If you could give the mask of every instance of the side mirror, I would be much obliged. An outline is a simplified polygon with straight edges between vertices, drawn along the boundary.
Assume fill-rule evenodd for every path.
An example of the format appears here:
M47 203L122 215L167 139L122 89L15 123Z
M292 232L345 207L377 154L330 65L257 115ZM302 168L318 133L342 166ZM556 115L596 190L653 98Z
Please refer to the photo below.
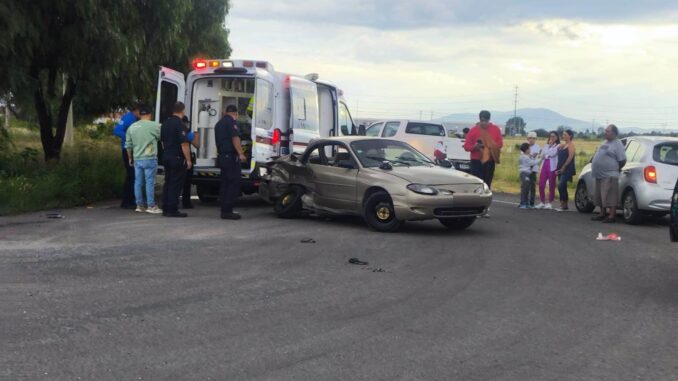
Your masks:
M444 168L453 168L453 164L448 160L440 160L439 163L440 166Z
M351 160L340 160L337 164L337 165L339 168L350 169L355 169L355 166Z

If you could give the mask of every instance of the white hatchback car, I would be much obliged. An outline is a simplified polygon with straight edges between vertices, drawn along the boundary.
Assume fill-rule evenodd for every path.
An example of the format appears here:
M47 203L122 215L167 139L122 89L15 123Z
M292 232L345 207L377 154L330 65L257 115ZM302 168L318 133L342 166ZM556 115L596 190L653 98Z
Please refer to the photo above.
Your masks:
M624 221L629 224L640 224L645 215L664 216L671 211L671 200L675 184L678 177L678 138L660 137L632 137L622 140L626 148L627 163L622 170L619 180L619 198L618 205L623 212ZM581 213L590 213L595 209L591 196L594 191L595 180L591 174L591 162L584 167L579 178L575 195L575 206Z

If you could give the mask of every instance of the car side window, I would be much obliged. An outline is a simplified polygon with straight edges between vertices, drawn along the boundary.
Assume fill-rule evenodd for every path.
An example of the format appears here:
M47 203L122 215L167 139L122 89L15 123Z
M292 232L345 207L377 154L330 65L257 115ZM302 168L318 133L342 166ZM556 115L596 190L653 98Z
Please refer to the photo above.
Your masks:
M387 122L385 126L384 130L382 134L382 137L392 137L396 135L398 131L400 124L400 122Z
M445 137L445 128L441 125L423 123L419 123L413 122L408 124L406 128L406 133L411 134L434 136Z
M378 137L380 132L383 125L383 123L377 123L373 125L366 129L365 134L366 136L373 137Z
M630 141L626 147L625 154L626 152L627 161L630 162L634 162L636 153L638 151L640 144L636 141Z

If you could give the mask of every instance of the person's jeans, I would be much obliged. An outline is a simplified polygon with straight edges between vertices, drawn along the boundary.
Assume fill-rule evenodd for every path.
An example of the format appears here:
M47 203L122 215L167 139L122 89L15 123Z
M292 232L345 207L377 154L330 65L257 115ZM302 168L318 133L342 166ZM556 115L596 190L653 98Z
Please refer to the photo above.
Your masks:
M145 206L142 187L145 182L146 194L146 204L149 208L155 206L154 193L155 178L157 171L158 164L157 163L157 159L147 159L143 160L134 160L135 177L134 190L137 206Z
M535 206L536 192L537 177L537 173L535 172L531 172L530 174L529 195L529 206Z
M543 164L539 180L539 186L540 200L542 203L546 203L545 190L547 181L549 184L549 195L548 202L550 203L554 201L555 197L556 180L556 176L555 171L550 171L550 162L548 158Z
M560 201L565 202L569 201L568 188L568 183L571 178L570 176L561 176L559 179L558 185L558 189L560 198Z
M521 172L520 175L521 190L521 194L520 205L523 206L528 206L531 181L531 173L527 172Z

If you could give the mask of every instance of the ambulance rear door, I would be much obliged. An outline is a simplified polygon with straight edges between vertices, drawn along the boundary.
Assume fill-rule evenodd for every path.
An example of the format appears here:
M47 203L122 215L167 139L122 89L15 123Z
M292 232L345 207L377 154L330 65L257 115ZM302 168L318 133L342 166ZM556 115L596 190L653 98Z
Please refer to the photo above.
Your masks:
M290 143L291 151L299 153L304 152L310 141L319 137L320 130L318 90L316 83L297 77L290 77Z
M160 123L163 123L168 117L172 115L172 108L177 101L185 102L186 90L186 84L184 74L169 68L161 67L159 71L156 98L155 113L155 120Z

